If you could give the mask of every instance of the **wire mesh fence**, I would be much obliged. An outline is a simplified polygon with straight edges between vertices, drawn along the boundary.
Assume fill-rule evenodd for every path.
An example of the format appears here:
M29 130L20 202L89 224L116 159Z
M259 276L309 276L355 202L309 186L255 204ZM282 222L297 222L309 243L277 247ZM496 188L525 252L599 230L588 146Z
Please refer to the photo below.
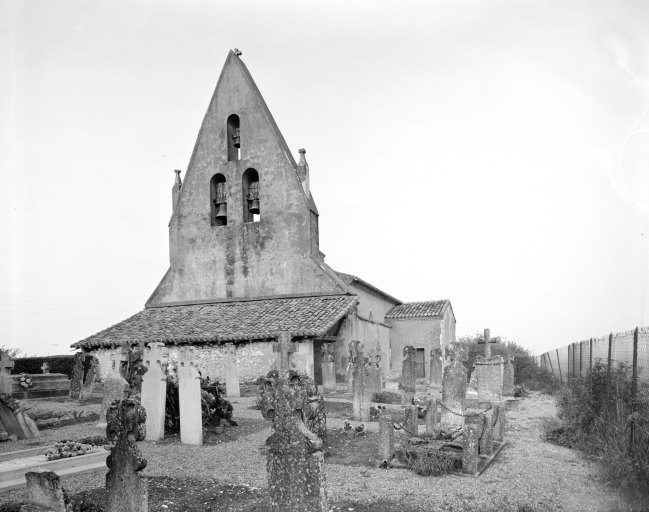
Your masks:
M590 419L593 423L592 429L606 431L610 439L621 439L636 461L649 461L649 326L636 329L573 343L565 347L544 353L540 357L541 366L551 372L556 378L568 383L577 393L581 393L590 413Z

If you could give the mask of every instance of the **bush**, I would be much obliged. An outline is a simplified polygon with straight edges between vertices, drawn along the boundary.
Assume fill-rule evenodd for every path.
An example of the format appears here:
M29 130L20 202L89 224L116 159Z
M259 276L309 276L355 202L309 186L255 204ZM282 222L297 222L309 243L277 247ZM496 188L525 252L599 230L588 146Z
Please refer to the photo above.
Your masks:
M399 394L387 391L383 391L375 394L373 401L377 403L396 404L401 404L401 397Z
M646 384L639 383L636 397L633 401L631 390L631 368L626 364L620 362L616 368L612 368L609 377L607 367L597 361L584 379L573 379L556 395L561 425L549 430L545 436L562 444L575 447L601 459L610 480L633 499L646 499L649 495L649 391ZM633 429L635 441L631 447L630 438Z
M22 373L33 374L42 374L42 364L46 362L49 366L49 373L61 373L66 375L70 378L72 378L74 363L74 355L60 355L56 356L30 357L18 358L14 359L14 367L11 374L18 374ZM86 355L84 361L84 375L90 367L93 356Z

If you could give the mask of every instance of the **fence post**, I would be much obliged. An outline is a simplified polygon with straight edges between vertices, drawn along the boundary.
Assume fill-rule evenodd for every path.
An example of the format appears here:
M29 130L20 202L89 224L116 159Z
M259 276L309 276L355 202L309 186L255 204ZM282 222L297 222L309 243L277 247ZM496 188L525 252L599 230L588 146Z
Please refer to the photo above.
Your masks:
M557 360L558 364L559 374L561 382L563 382L561 367L560 359L559 356L559 352L557 348L556 350Z
M550 352L546 353L547 358L550 364L550 370L553 376L554 376L554 374L552 362L550 356Z
M579 378L583 378L583 341L579 343Z
M590 339L589 352L589 371L592 371L592 360L593 342L593 338Z
M638 341L639 329L637 326L634 331L633 346L633 361L632 372L631 395L631 418L630 425L629 448L629 453L633 455L634 448L635 426L635 420L634 416L636 403L637 381L637 359Z

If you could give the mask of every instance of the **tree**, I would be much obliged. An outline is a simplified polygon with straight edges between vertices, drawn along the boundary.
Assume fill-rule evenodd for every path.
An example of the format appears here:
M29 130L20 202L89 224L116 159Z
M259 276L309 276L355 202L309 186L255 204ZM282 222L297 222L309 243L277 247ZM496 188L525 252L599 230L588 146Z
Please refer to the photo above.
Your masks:
M17 358L22 352L22 351L23 350L18 347L9 347L5 345L0 345L0 352L4 352L6 353L13 359Z

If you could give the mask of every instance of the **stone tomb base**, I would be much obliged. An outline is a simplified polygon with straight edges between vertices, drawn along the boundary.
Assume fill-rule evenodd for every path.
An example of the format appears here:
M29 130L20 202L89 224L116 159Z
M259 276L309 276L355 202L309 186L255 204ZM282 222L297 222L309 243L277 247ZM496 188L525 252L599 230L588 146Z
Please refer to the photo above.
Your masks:
M12 375L12 396L17 399L41 398L52 397L66 397L69 395L71 380L64 374L53 374L26 374L32 381L32 386L26 389L20 385L20 375Z

